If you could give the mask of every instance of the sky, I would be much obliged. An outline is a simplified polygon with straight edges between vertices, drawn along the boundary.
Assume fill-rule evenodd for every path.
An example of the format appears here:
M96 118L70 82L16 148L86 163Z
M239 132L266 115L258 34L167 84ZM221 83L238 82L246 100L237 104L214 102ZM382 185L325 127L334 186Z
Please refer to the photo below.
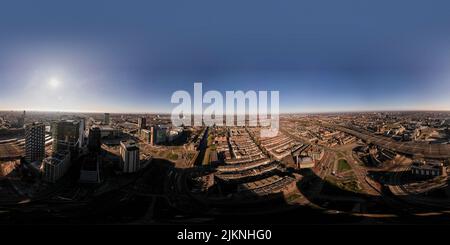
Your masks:
M384 0L372 1L358 0L270 1L260 0L234 1L193 0L189 1L38 1L2 1L0 9L0 110L24 110L123 112L169 112L176 106L169 101L176 90L186 90L193 93L193 82L202 82L205 91L248 90L280 91L281 112L309 112L399 110L450 110L450 1Z

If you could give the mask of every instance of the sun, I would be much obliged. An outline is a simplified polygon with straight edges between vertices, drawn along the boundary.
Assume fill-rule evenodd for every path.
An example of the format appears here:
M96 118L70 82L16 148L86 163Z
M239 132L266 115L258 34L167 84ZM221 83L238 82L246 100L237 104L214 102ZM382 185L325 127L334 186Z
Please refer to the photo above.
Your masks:
M57 78L52 78L48 81L48 85L51 86L49 87L54 89L57 88L59 86L60 82Z

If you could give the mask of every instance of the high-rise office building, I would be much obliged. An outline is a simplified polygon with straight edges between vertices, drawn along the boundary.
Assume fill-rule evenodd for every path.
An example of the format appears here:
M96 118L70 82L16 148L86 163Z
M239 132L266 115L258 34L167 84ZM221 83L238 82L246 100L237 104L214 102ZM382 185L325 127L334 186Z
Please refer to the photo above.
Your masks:
M121 165L123 172L128 173L136 172L140 167L139 151L139 147L137 143L133 141L122 141L121 140L120 145Z
M97 152L100 151L101 145L101 131L99 127L97 126L93 126L89 129L88 136L88 147L89 151L93 152Z
M53 140L53 152L55 153L68 150L73 154L77 152L80 140L80 122L73 120L59 120L61 121L56 121L52 123L51 129Z
M110 123L110 114L108 113L104 113L104 123L105 125L109 125Z
M158 125L153 127L153 135L154 133L153 139L153 143L156 144L166 143L167 141L167 137L169 129L167 126L163 125Z
M143 141L148 144L153 145L154 143L154 135L153 131L154 127L149 128L151 129L142 129L140 133L140 136Z
M141 131L141 129L145 129L146 127L146 118L144 117L139 117L138 120L138 127Z
M25 158L27 162L31 163L37 161L42 161L45 156L45 124L36 122L34 123L30 123L25 126Z

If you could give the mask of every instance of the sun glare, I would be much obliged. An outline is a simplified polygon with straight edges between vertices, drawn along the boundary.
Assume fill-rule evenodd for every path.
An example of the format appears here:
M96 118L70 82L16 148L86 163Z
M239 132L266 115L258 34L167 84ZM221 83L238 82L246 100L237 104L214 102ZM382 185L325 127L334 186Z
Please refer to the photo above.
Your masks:
M59 86L60 82L57 78L51 78L48 83L51 88L57 88Z

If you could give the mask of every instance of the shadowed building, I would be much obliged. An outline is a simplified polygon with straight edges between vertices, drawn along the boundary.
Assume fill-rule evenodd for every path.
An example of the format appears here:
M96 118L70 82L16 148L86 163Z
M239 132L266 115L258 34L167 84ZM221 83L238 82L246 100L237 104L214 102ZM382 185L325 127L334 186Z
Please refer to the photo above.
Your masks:
M59 121L52 122L52 128L51 130L53 138L53 152L55 153L68 150L72 153L76 153L80 140L80 122L73 120L63 120Z
M88 147L89 151L94 152L99 152L101 148L101 130L98 126L94 126L89 129L88 138Z
M167 137L169 129L166 125L158 125L153 127L152 126L153 134L154 134L153 139L153 143L157 145L158 144L162 144L167 142Z
M85 142L85 124L86 126L85 118L78 118L79 122L79 146L80 148L84 146Z
M67 172L70 167L71 162L70 159L70 152L68 151L61 151L57 153L53 153L52 156L45 158L42 165L42 170L43 180L54 183L55 182L63 176Z
M424 161L419 161L415 160L411 166L411 173L416 176L421 177L430 177L445 176L447 175L446 168L441 162L435 161L428 162Z
M82 183L99 183L101 182L100 177L100 164L101 158L100 158L95 155L91 155L89 156L84 158L82 163L81 165L79 182Z

